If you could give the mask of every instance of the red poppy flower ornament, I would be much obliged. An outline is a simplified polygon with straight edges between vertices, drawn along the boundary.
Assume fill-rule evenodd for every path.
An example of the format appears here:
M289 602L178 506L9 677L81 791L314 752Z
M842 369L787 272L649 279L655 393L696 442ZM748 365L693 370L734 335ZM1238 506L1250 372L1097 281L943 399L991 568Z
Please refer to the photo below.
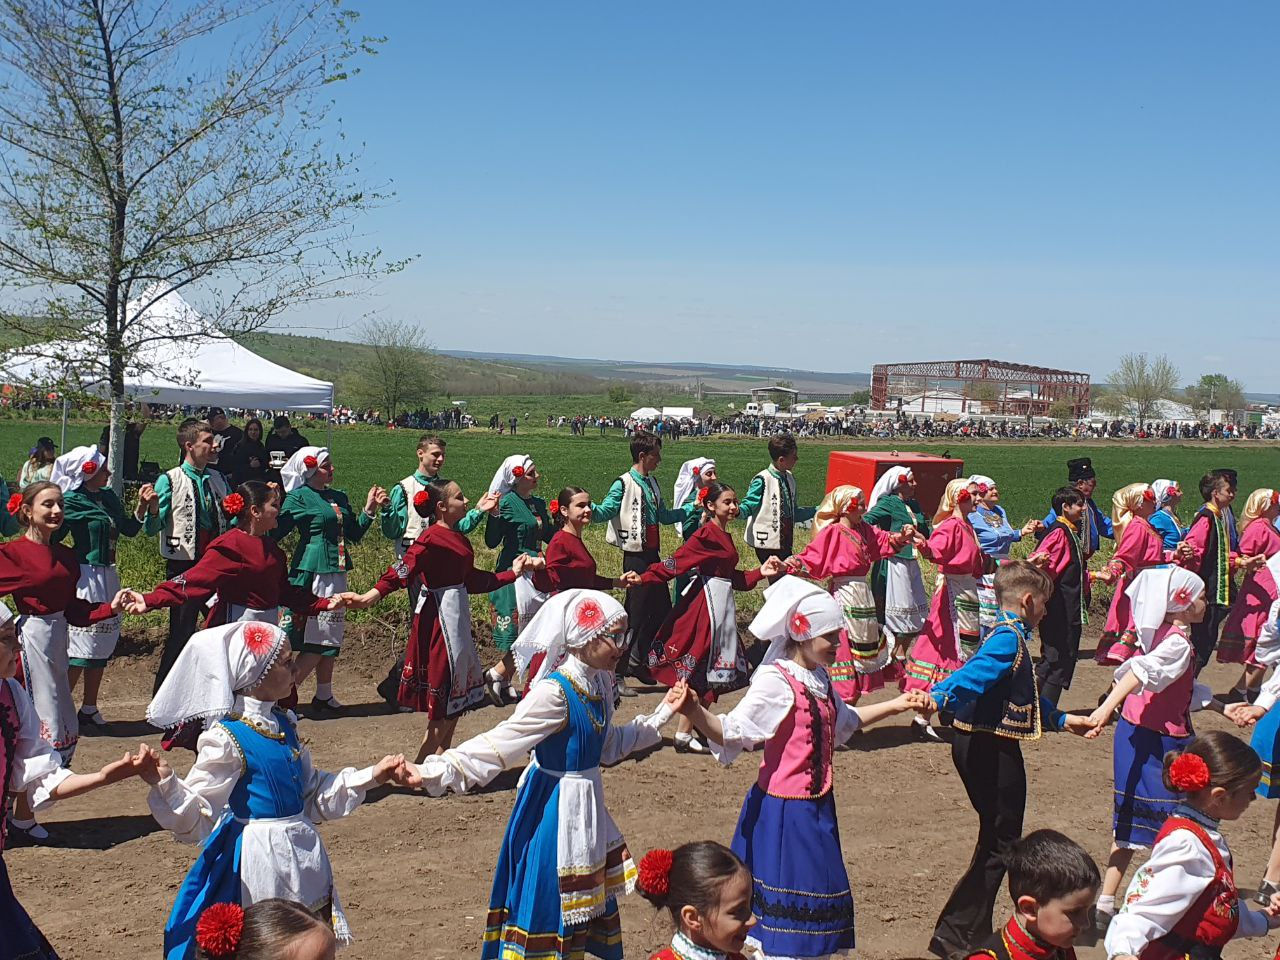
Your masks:
M579 628L589 633L596 631L602 627L605 619L603 611L599 604L593 599L587 599L578 606L575 612L576 622Z
M318 459L312 455L308 455L303 458L303 465L308 470L313 470L317 468L318 464Z
M10 497L7 504L7 509L10 514L16 516L22 504L23 498L21 493L13 493Z
M1193 793L1206 789L1211 784L1211 774L1206 761L1198 755L1184 752L1171 763L1169 770L1169 781L1174 788L1183 793Z
M90 477L97 473L98 465L94 460L88 460L83 463L81 468L82 474L86 477Z
M245 626L243 633L243 641L246 648L255 658L259 658L267 654L273 648L276 638L275 633L268 624L252 622Z
M243 496L238 493L230 493L222 500L222 506L225 514L230 517L236 517L243 511L245 504Z
M639 886L644 893L656 897L663 897L669 892L670 882L670 873L673 862L673 851L666 849L656 849L648 852L642 858L637 869Z
M215 903L206 909L200 916L196 925L195 940L198 946L208 955L214 957L229 956L237 951L243 934L244 918L244 909L238 905L231 903Z
M420 490L414 494L413 501L413 505L416 507L424 507L428 502L431 496L424 490Z
M560 504L558 499L553 499L548 505L549 512L553 517L559 514L560 510Z
M797 611L790 619L789 624L790 633L795 637L799 637L807 635L811 626L810 620L804 614Z

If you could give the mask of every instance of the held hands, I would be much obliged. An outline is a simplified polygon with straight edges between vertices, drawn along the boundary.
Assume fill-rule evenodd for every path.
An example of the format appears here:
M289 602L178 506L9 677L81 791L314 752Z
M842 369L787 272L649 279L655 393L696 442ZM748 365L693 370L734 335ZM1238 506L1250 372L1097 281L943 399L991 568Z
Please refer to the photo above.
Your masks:
M534 556L526 554L520 554L515 557L512 566L512 571L518 576L529 571L541 570L545 568L545 559L540 556Z
M1267 916L1268 928L1273 929L1280 927L1280 894L1272 894L1268 904L1263 908L1262 912Z
M144 768L147 764L146 754L149 749L146 745L140 744L137 754L125 753L121 759L107 764L100 769L99 774L103 785L115 783L136 776L142 776Z
M145 507L149 514L154 515L158 513L158 504L159 498L152 484L149 483L142 486L139 491L139 505Z
M1238 565L1246 572L1255 572L1267 563L1265 554L1258 554L1253 556L1242 558Z
M363 594L358 594L351 592L345 592L336 595L336 599L341 601L340 606L346 609L354 609L358 610L365 609L373 605L380 597L376 589L372 589ZM331 605L330 609L335 609Z
M1032 564L1043 570L1048 568L1050 562L1050 558L1048 554L1043 552L1038 552L1032 554L1028 559Z
M686 681L680 679L667 693L663 701L673 712L689 716L698 705L698 698L689 687Z
M143 745L140 749L138 776L149 785L154 786L164 780L173 773L172 769L161 755L149 746Z
M373 772L374 779L379 784L391 782L404 787L413 788L422 786L423 781L414 768L409 765L403 754L386 756L375 765Z
M1194 550L1191 544L1184 540L1180 542L1175 549L1175 558L1186 563L1194 560Z
M495 492L488 491L481 496L476 505L476 509L484 513L496 514L499 508L500 498Z
M1030 519L1020 527L1021 536L1025 537L1030 536L1037 532L1042 525L1041 521Z
M619 588L628 589L640 585L641 579L641 575L635 571L627 571L614 581Z
M899 530L897 535L902 542L913 541L916 534L916 527L912 524L906 524Z
M116 613L123 611L133 615L141 615L148 611L142 594L136 591L128 589L120 589L111 602L111 607Z
M901 694L892 700L897 714L913 710L918 712L931 714L936 708L931 697L923 690L913 690Z
M386 490L374 484L370 489L367 495L365 508L365 512L371 514L375 512L375 509L381 509L387 506L391 500Z
M1085 737L1097 729L1093 721L1091 716L1083 716L1071 714L1067 714L1064 718L1064 729L1079 736Z
M1266 713L1264 709L1255 705L1242 702L1228 705L1224 708L1224 715L1239 727L1246 728L1256 723Z
M772 578L788 571L783 561L778 556L771 556L760 566L760 571L761 575L767 578Z

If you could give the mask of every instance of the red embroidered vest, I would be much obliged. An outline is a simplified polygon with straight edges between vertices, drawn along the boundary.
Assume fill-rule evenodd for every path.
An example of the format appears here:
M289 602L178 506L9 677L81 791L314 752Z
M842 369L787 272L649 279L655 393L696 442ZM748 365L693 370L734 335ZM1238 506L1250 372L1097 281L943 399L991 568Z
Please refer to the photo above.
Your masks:
M1168 818L1155 839L1157 844L1174 830L1183 829L1190 831L1204 846L1213 859L1215 871L1214 878L1184 915L1177 922L1170 933L1148 944L1139 955L1141 960L1175 960L1191 955L1198 957L1219 956L1222 948L1235 934L1239 919L1239 899L1231 868L1224 861L1217 847L1202 827L1190 819L1175 815Z

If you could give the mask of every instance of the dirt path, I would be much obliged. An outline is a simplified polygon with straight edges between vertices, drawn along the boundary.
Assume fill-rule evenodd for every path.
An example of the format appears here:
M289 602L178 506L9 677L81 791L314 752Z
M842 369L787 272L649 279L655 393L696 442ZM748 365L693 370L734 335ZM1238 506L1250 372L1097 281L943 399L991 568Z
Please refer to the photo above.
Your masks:
M449 960L477 956L498 842L514 799L514 773L476 795L435 800L407 793L380 791L353 817L321 827L357 942L340 955L347 960ZM857 905L858 955L872 960L923 956L935 915L971 854L976 824L946 748L914 743L902 718L860 735L852 751L837 754L835 786L845 853ZM54 807L43 819L52 834L51 846L15 848L4 855L20 898L65 960L122 960L157 955L164 919L196 849L173 842L149 817L143 787L133 782ZM757 764L748 756L726 770L704 757L678 756L668 747L604 772L608 804L637 858L650 847L706 837L727 841ZM1110 840L1111 743L1052 734L1025 749L1031 783L1026 826L1062 829L1104 861ZM337 693L361 715L323 722L302 721L300 728L322 769L369 763L385 752L415 750L422 721L413 715L388 716L370 701L373 680L385 663L379 644L343 654ZM119 736L82 739L75 766L89 770L143 740L158 740L140 721L150 683L149 662L137 660L112 667L103 706ZM1273 805L1259 801L1229 831L1241 887L1253 888L1267 860ZM669 940L669 932L645 902L635 895L622 902L626 956L642 959ZM1110 674L1087 661L1063 704L1070 708L1092 707ZM505 713L487 708L462 718L459 740L489 727ZM1229 960L1269 955L1271 946L1243 941L1226 949ZM1221 691L1235 678L1234 668L1214 666L1206 676ZM656 706L656 694L624 702L622 717ZM1220 715L1199 714L1200 729L1228 728ZM1102 958L1101 947L1081 949L1082 960Z

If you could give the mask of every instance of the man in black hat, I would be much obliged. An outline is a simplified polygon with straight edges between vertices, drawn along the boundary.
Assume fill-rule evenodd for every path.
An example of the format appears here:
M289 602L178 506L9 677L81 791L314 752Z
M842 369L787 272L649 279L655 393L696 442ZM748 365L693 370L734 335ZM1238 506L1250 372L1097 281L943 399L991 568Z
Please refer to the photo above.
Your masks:
M1079 491L1085 498L1086 506L1082 521L1087 530L1082 529L1079 534L1085 562L1100 548L1100 537L1114 538L1112 519L1097 507L1092 497L1097 485L1097 479L1089 457L1068 460L1068 483ZM1055 511L1051 508L1044 520L1044 531L1048 531L1058 519Z
M287 416L280 415L274 418L273 429L264 444L268 459L267 480L281 484L280 470L294 453L303 447L309 445L308 440L292 426Z
M219 440L219 452L230 462L229 455L243 436L243 431L230 423L224 409L219 407L213 407L208 410L207 420L214 434Z

